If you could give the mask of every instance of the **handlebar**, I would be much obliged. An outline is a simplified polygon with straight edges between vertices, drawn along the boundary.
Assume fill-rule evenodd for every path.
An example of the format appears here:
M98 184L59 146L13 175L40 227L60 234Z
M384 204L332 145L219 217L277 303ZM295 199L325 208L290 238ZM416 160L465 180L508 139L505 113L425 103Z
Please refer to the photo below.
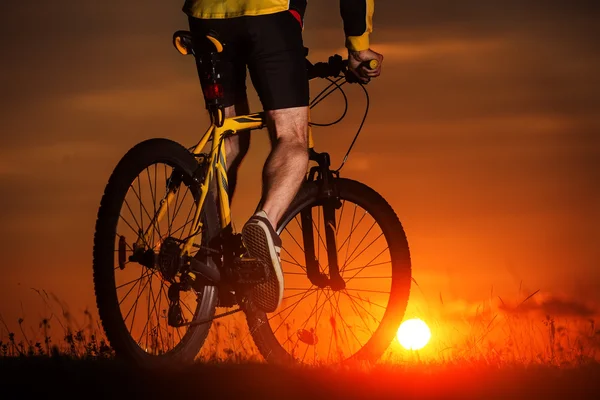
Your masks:
M344 74L347 82L352 83L359 82L359 78L348 69L348 59L342 59L341 55L336 54L334 56L330 56L328 62L320 62L313 64L307 59L307 68L309 80L317 78L334 78L339 77L342 72ZM361 66L369 69L375 69L378 65L378 61L374 59L360 63Z
M341 55L336 54L329 57L328 62L320 62L313 64L306 58L306 63L309 81L316 78L335 78L339 77L341 73L344 73L347 83L355 83L360 81L358 77L347 69L348 59L342 59ZM179 30L174 33L173 38L173 44L182 55L187 55L192 54L196 57L192 40L192 36L189 31ZM219 41L212 37L207 35L209 45L214 45L214 50L218 53L223 52L223 46ZM364 67L368 69L375 69L378 65L378 61L374 59L360 63L360 67ZM304 48L306 57L308 55L308 48Z

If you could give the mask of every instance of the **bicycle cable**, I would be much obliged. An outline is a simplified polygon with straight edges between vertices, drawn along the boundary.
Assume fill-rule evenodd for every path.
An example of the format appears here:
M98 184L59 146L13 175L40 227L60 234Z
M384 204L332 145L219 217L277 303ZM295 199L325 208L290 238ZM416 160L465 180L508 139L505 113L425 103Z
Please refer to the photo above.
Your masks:
M330 77L326 77L323 79L326 79L331 82L328 86L323 89L310 103L311 107L313 107L319 102L323 99L321 97L325 98L329 96L333 91L338 89L335 88L329 92L325 95L323 95L327 90L343 79L344 79L344 76L339 75L334 78L339 78L334 82ZM347 82L343 82L342 85L345 83Z
M318 123L310 122L310 125L319 126L331 126L338 123L346 116L348 108L348 100L342 86L349 82L345 80L340 84L337 83L346 77L342 75L335 81L329 78L325 78L331 83L320 92L310 104L311 109L317 105L335 91L340 90L344 98L345 108L342 116L333 122L329 123ZM340 166L332 172L339 174L339 173L347 161L350 153L354 146L362 130L368 114L370 103L368 92L361 82L357 82L365 94L366 102L365 111L362 120L356 133L344 157ZM332 86L336 86L333 89Z
M327 77L326 79L330 82L309 104L310 109L313 108L330 95L337 90L341 92L344 99L344 110L341 116L335 121L328 123L323 123L309 122L309 125L313 126L326 127L334 125L342 121L347 114L349 102L346 94L342 86L349 82L345 79L345 75L339 75L336 80ZM356 133L339 167L332 172L339 174L339 173L347 161L350 153L354 146L361 132L367 117L369 109L370 101L368 92L361 82L357 82L365 94L366 102L365 111L362 120ZM193 146L189 148L189 150L193 149Z
M348 81L345 81L340 84L337 83L344 78L342 76L335 81L329 78L325 78L331 82L311 103L310 106L311 109L317 105L323 100L335 91L340 90L344 99L345 105L344 111L340 117L336 120L330 123L316 123L310 122L310 125L319 126L324 127L331 126L338 123L346 116L348 109L348 100L346 95L343 89L341 87ZM336 87L332 89L327 93L323 95L323 93L333 86L334 84Z
M344 90L339 88L347 82L345 81L338 85L337 83L345 78L339 75L335 81L328 77L324 77L331 83L323 89L310 103L310 108L314 107L323 100L336 90L340 89L342 91ZM330 90L329 90L332 86L337 86ZM325 93L328 89L330 92Z
M370 101L369 97L368 92L362 83L359 82L360 87L362 88L365 94L366 101L365 112L356 134L355 135L349 147L339 168L333 171L338 174L345 164L354 145L358 137L361 132L367 117L369 109Z

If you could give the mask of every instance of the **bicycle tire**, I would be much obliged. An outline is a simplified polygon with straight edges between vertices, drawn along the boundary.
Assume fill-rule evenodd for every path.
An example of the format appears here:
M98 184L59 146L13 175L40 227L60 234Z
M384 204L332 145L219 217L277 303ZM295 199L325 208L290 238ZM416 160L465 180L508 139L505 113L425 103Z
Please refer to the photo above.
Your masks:
M392 279L390 297L380 325L367 343L354 354L340 363L359 361L367 361L374 362L380 358L395 337L398 328L404 317L410 293L411 277L411 265L409 247L403 227L394 211L384 198L368 186L353 180L338 177L335 182L339 191L340 199L351 201L362 206L376 221L380 225L389 246L392 263ZM284 364L296 363L297 361L278 341L269 323L267 314L257 309L249 309L246 313L247 322L253 339L262 356L269 362ZM305 208L319 205L319 189L316 182L306 182L302 187L289 208L282 218L277 230L280 235L288 223Z
M107 338L117 357L144 366L164 365L170 363L191 363L200 350L208 334L211 323L189 327L180 342L172 350L160 355L152 355L145 352L134 340L128 331L120 309L115 280L115 238L117 234L117 225L124 200L131 184L147 167L157 163L162 163L178 169L184 176L184 182L188 182L198 167L198 163L190 152L179 144L168 139L157 138L147 140L136 145L125 154L115 168L108 181L99 208L95 228L93 255L93 279L97 306L101 322ZM218 293L216 286L205 286L200 299L194 320L206 320L214 316ZM216 205L208 196L201 214L204 221L212 221L203 225L208 227L208 236L214 236L218 227ZM199 188L194 185L186 185L191 191L195 201L199 198Z

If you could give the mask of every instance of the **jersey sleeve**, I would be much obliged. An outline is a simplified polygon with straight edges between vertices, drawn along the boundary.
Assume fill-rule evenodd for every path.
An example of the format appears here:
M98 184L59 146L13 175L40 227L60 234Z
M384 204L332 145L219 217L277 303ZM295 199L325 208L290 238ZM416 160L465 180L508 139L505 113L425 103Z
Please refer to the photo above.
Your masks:
M374 0L340 0L340 11L343 22L344 30L346 38L345 46L352 51L357 51L369 49L369 35L372 31L372 20L374 9Z

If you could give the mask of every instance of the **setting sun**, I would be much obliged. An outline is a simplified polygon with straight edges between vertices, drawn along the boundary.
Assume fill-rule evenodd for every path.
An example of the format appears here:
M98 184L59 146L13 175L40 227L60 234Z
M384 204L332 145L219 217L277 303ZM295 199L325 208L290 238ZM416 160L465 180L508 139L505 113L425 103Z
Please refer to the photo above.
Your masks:
M398 340L403 347L408 350L418 350L424 347L429 341L431 337L431 332L428 326L423 320L417 318L415 319L410 319L403 322L398 329L397 336Z

